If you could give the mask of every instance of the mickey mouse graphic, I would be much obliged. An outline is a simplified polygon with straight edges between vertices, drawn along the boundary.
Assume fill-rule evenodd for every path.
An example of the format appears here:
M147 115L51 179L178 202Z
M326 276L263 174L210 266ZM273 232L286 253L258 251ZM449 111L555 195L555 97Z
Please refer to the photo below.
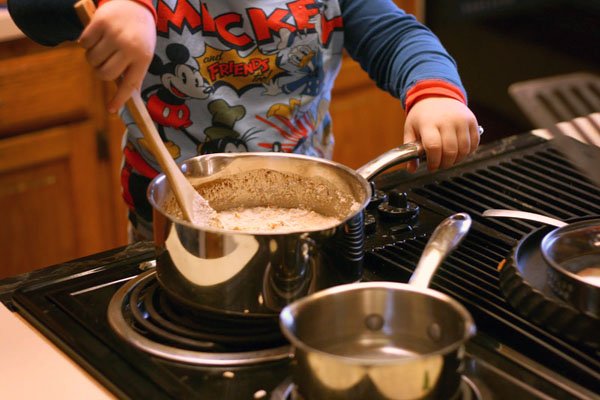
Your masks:
M242 105L232 106L223 99L219 99L213 101L208 104L208 109L212 116L212 124L204 130L207 140L201 147L200 154L220 153L245 152L249 151L248 143L259 133L258 129L253 127L241 134L234 128L235 124L243 118L246 114L246 110Z
M166 56L170 62L164 64L160 58L155 55L149 67L149 72L160 77L161 83L149 87L142 92L142 97L147 103L147 108L151 117L156 124L160 136L172 157L177 159L180 155L180 148L167 138L165 132L166 127L178 130L185 134L195 145L199 146L201 142L187 131L188 127L192 125L189 108L185 102L190 99L207 99L214 90L211 86L207 85L197 69L186 64L190 58L189 50L184 46L178 43L173 43L166 46ZM142 144L145 139L140 139Z

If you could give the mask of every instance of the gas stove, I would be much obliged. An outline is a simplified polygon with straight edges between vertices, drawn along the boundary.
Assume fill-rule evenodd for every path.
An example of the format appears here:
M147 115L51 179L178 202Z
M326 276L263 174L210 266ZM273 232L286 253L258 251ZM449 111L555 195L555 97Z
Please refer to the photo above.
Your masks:
M590 184L548 141L531 134L522 134L483 146L471 159L452 169L431 174L424 171L411 175L401 171L384 175L375 182L381 198L369 206L365 220L367 233L364 280L408 281L430 233L446 217L457 212L468 212L475 223L462 245L444 262L430 286L455 298L468 308L477 323L478 334L467 344L462 385L455 399L587 399L600 397L600 351L595 341L578 340L591 330L599 333L597 320L585 320L574 328L567 323L564 330L554 322L574 313L537 283L523 280L539 310L527 305L506 290L506 278L521 272L513 254L519 243L530 234L544 228L538 223L484 218L480 213L489 208L509 208L541 213L568 221L600 214L600 189ZM232 321L196 313L174 303L162 293L155 276L155 250L152 243L144 242L0 281L0 301L23 316L119 398L299 399L289 375L294 362L290 348L278 331L276 318L257 321ZM390 207L409 210L409 214L390 212ZM583 321L576 314L568 321Z

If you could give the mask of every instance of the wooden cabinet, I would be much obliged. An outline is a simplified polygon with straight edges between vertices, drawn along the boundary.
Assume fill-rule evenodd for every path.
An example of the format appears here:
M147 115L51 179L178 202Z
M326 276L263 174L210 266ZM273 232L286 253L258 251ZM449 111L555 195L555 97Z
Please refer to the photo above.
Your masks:
M353 168L358 168L382 153L402 143L403 138L402 132L405 116L400 101L378 88L374 84L360 66L349 57L344 57L343 65L332 93L331 111L335 141L333 160Z
M126 213L120 197L118 175L120 153L118 146L122 129L108 119L104 110L105 87L95 78L87 65L82 51L75 46L67 45L51 49L38 46L25 39L0 43L0 250L3 259L0 265L0 278L17 274L113 248L126 243Z

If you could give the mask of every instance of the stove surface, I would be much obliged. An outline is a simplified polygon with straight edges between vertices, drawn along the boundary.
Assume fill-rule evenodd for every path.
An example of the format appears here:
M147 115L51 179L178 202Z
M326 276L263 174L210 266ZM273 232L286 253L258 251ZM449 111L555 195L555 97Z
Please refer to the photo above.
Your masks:
M108 262L101 258L81 262L89 269L77 268L79 274L62 276L59 266L52 279L20 289L13 296L13 306L39 329L111 391L121 398L165 398L274 399L291 397L288 387L293 359L289 357L247 365L202 365L162 357L135 347L116 334L109 324L107 310L114 295L127 284L145 274L152 274L153 247L151 243L139 243L121 251L116 262L110 256ZM539 388L522 384L530 380L538 380L554 398L574 398L553 383L543 381L518 363L519 354L494 350L499 344L484 334L479 334L467 347L465 374L472 390L466 398L483 399L501 399L517 395L520 400L546 398L538 392ZM125 255L133 251L135 255Z
M418 217L410 222L394 220L370 207L366 255L365 280L407 281L419 258L428 236L445 217L456 212L468 212L474 220L473 228L464 242L445 262L432 282L432 288L445 292L465 305L475 318L479 333L466 345L465 374L471 389L459 398L504 399L590 399L600 397L600 354L598 350L562 337L534 324L507 303L500 288L500 270L510 260L513 250L523 236L540 226L530 222L490 220L480 216L487 208L511 208L544 213L566 220L600 213L600 189L592 186L572 168L549 143L531 135L522 135L482 147L475 157L456 168L434 174L422 172L409 176L401 172L385 175L377 181L377 187L388 193L394 190L408 195L408 201L420 207ZM231 363L227 351L198 348L191 342L179 356L169 358L130 343L112 327L108 310L116 293L127 292L134 281L152 278L155 249L151 243L137 243L130 246L52 267L29 274L0 281L0 301L22 315L120 398L280 399L292 396L289 379L293 361L285 348L259 362ZM192 362L201 353L209 353L211 362ZM143 323L134 330L145 333ZM127 311L130 305L126 302L120 307ZM145 317L148 311L143 308L140 314Z

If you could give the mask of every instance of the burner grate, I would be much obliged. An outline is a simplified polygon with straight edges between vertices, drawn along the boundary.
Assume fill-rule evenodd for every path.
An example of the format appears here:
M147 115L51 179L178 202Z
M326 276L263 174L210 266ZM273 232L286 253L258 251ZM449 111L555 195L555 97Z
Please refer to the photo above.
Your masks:
M172 304L160 288L156 279L143 281L133 287L124 311L129 315L132 326L141 334L152 337L157 340L183 348L206 351L245 351L280 346L286 343L278 328L276 321L272 324L241 325L235 321L230 322L223 318L219 320L198 313L192 314L188 311Z
M550 148L517 158L501 161L486 168L464 173L440 182L427 183L422 186L409 189L411 196L418 204L433 204L454 212L466 211L478 222L514 240L518 240L541 224L535 222L509 219L491 219L480 216L483 211L494 208L506 208L543 214L559 219L567 220L572 218L600 214L600 189L594 186L558 152Z

